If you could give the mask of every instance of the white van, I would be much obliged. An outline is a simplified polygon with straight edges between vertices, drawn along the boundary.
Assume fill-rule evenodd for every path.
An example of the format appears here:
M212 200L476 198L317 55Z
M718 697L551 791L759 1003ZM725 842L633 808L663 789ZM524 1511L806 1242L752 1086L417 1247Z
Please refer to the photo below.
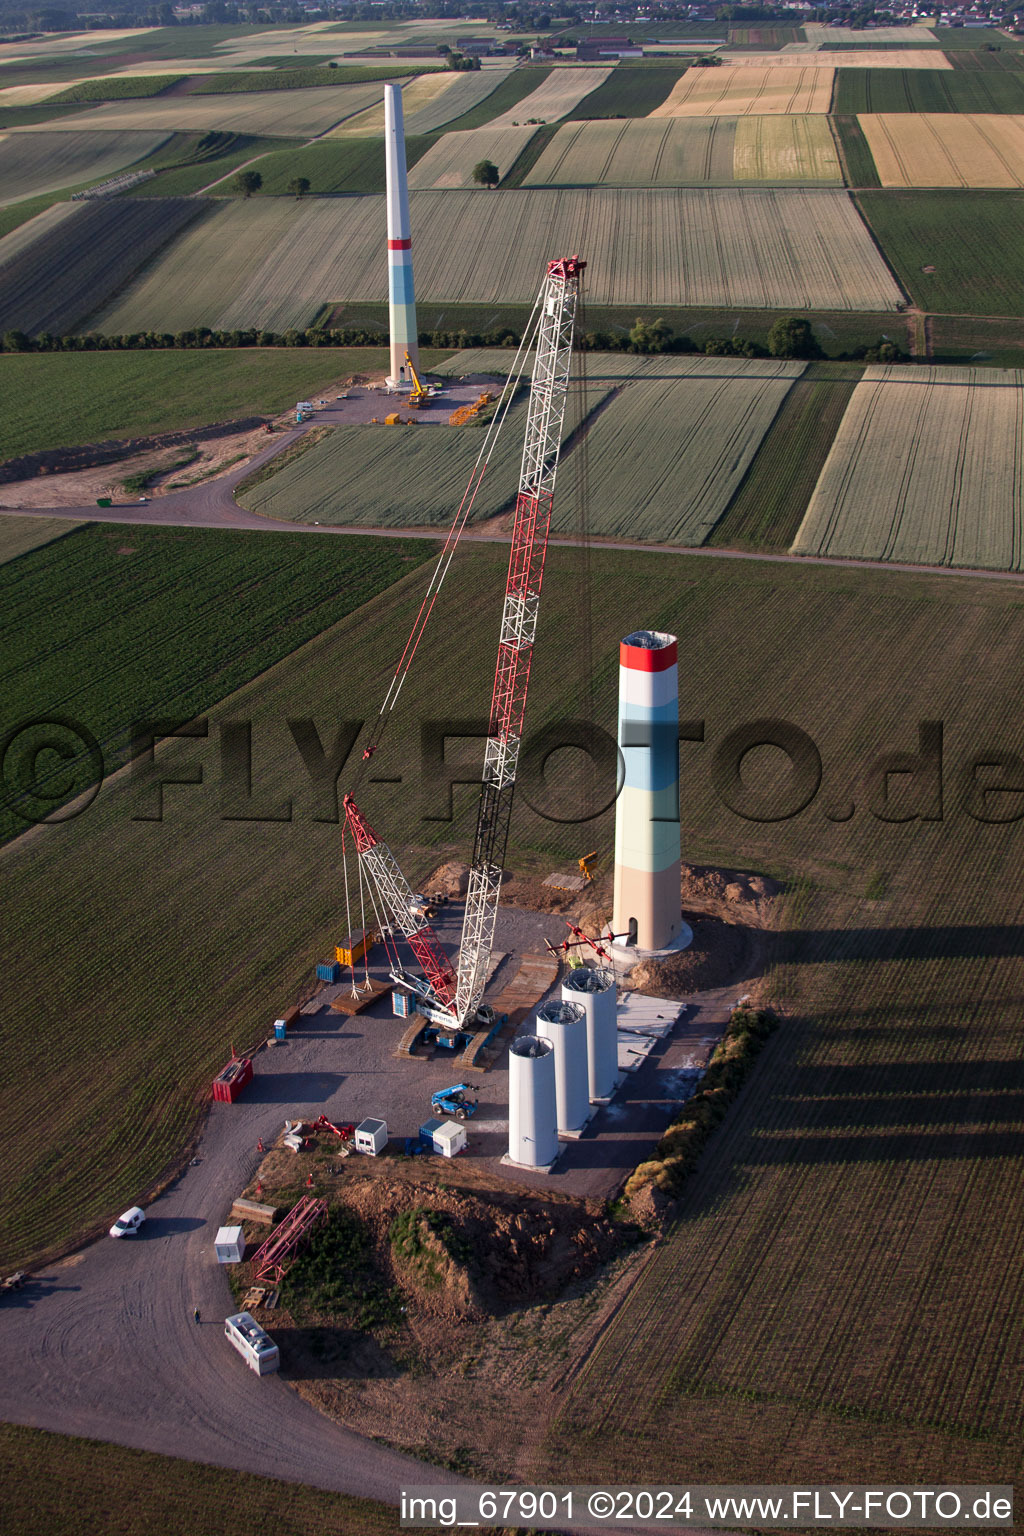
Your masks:
M225 1335L246 1361L250 1368L260 1375L272 1373L278 1369L280 1361L278 1347L270 1337L256 1322L248 1312L228 1316L225 1322Z

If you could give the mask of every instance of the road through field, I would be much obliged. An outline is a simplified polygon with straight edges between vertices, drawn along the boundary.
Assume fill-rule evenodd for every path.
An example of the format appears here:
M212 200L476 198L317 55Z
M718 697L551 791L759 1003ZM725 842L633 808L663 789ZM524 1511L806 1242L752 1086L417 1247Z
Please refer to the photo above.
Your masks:
M0 516L53 518L121 524L139 524L281 532L409 538L438 540L438 529L379 528L276 520L247 511L235 502L233 493L242 480L269 462L314 426L332 421L331 406L318 410L316 420L290 429L245 464L206 484L144 502L129 502L100 509L93 503L78 506L10 508L1 505L5 487L0 484ZM592 538L590 545L641 552L704 556L713 558L873 569L1024 583L1024 574L986 569L874 561L856 558L784 553ZM511 534L466 530L461 537L468 542L509 543ZM575 537L551 535L550 544L577 548L581 541Z

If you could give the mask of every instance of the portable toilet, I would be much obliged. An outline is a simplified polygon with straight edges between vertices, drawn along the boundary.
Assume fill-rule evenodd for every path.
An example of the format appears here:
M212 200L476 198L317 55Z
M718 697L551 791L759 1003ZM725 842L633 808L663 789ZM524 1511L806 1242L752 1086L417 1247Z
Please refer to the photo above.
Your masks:
M433 1133L433 1146L435 1151L444 1157L451 1158L464 1149L467 1144L467 1133L465 1125L455 1121L444 1121Z
M274 1021L274 1039L279 1042L286 1040L287 1036L287 1025L284 1019L279 1019Z
M368 1117L355 1128L354 1143L356 1152L377 1156L387 1145L388 1137L387 1125L385 1121Z
M215 1240L215 1248L217 1261L222 1264L243 1262L246 1244L243 1228L239 1226L225 1226L218 1229Z

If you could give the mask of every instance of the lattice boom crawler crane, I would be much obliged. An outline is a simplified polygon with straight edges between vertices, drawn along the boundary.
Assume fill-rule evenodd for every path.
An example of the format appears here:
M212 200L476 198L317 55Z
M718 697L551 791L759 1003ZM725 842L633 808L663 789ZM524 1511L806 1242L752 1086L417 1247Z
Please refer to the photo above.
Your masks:
M521 742L569 380L572 346L583 262L576 256L549 263L535 311L535 356L482 779L475 840L457 972L424 915L391 850L378 837L349 794L344 799L345 811L387 945L394 979L418 994L421 1010L444 1030L455 1032L476 1020L481 1004L493 942ZM385 705L392 706L419 640L415 627ZM422 978L405 973L393 940L404 937L423 971ZM444 553L453 550L470 511L464 499ZM437 594L434 588L420 613L424 625Z

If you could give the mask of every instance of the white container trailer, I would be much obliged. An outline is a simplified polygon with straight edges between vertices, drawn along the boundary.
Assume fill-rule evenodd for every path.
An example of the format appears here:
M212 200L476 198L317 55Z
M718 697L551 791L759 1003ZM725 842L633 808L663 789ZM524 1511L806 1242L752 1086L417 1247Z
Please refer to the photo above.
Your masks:
M458 1122L449 1120L441 1123L432 1135L432 1143L435 1152L447 1158L454 1157L467 1146L467 1133L465 1125Z
M226 1226L220 1228L216 1234L215 1245L217 1261L222 1264L243 1262L246 1244L242 1226Z
M386 1147L388 1140L388 1129L385 1121L368 1117L356 1127L354 1138L355 1152L376 1156Z

